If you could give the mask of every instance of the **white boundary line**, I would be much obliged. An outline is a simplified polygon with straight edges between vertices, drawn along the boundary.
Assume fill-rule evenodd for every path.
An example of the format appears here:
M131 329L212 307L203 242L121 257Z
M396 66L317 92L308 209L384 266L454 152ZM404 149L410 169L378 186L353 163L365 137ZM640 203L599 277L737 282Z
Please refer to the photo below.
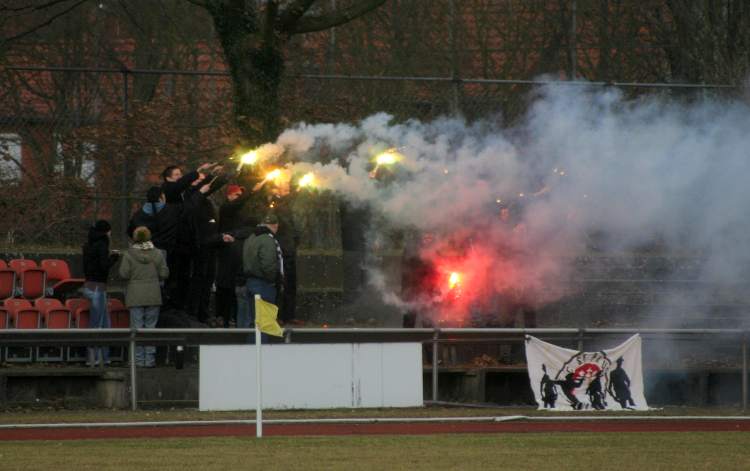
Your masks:
M425 423L470 422L551 421L628 421L635 420L658 421L700 421L711 420L744 421L750 420L750 416L569 416L547 417L517 415L513 416L438 417L370 418L292 419L277 419L263 420L268 424L365 424L388 423ZM25 429L68 428L72 429L81 428L119 428L187 426L234 425L255 425L256 421L252 419L238 419L236 420L202 420L168 421L112 422L15 424L0 424L0 429Z

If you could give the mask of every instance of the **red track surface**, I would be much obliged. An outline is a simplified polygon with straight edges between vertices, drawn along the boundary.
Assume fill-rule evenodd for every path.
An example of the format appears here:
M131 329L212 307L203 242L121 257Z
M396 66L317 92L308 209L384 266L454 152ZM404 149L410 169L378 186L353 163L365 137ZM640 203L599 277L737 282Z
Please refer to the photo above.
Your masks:
M529 421L497 422L399 423L359 424L266 424L263 429L265 436L364 435L374 434L403 435L449 433L507 433L588 432L661 432L722 431L750 431L750 421L712 419L708 420L622 420L533 422ZM44 428L0 429L0 440L65 440L119 438L236 436L255 436L255 425L209 425L68 428Z

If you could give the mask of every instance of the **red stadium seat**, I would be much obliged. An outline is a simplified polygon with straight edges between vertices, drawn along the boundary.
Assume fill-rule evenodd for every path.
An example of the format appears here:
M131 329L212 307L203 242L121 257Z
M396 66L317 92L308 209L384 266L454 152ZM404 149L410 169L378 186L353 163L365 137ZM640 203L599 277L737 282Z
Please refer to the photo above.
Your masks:
M41 320L40 312L30 304L29 300L13 298L11 299L6 299L3 303L4 308L8 311L11 327L18 329L39 329ZM32 348L28 347L8 347L6 359L7 362L30 362L33 358Z
M46 293L46 272L40 268L27 268L21 272L21 281L20 285L21 289L21 295L26 299L36 299L44 297Z
M72 298L65 301L65 307L70 310L72 317L72 326L76 328L89 328L90 304L90 300L83 298Z
M39 268L34 260L26 259L14 259L9 262L9 267L15 271L16 275L16 282L17 288L20 288L20 294L27 299L36 299L44 296L45 292L46 274L41 268Z
M130 328L130 315L129 311L125 306L122 301L116 298L109 298L107 307L109 314L112 328ZM113 347L110 347L109 354L110 361L119 361L124 362L127 357L127 347L122 347L117 346Z
M28 259L12 259L8 264L9 268L13 269L20 278L21 272L27 269L32 268L38 268L37 264L34 260Z
M64 260L54 259L46 259L41 261L40 267L45 270L47 275L47 281L48 289L54 297L60 298L64 297L68 293L76 291L84 284L85 279L81 278L72 278L68 264Z
M130 315L129 311L119 299L113 298L108 298L108 309L112 328L130 328Z
M71 312L58 299L42 298L35 301L34 306L40 311L42 319L42 325L49 329L66 329L71 327ZM64 347L46 346L37 348L37 361L62 361L64 358Z
M16 289L16 274L14 270L8 268L0 269L0 300L10 298L14 296Z
M4 269L8 268L7 264L4 260L0 259L0 269Z
M34 306L40 311L42 318L42 325L47 328L54 329L71 328L71 311L62 304L59 300L50 298L42 298L35 301Z
M3 304L5 308L9 311L11 324L13 328L20 329L35 329L40 327L41 319L39 310L33 307L31 303L25 299L11 298L13 299L6 299Z

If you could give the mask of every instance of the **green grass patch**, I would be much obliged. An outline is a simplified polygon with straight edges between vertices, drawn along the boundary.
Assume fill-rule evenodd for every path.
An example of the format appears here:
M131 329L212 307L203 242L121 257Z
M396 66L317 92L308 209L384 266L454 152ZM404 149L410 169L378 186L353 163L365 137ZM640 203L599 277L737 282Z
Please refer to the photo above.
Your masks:
M407 436L293 437L242 438L136 439L42 442L0 442L0 462L4 470L52 469L59 470L158 470L295 469L355 469L359 471L374 469L448 469L577 470L596 469L619 470L745 470L750 468L750 434L733 432L701 433L606 433L500 434Z

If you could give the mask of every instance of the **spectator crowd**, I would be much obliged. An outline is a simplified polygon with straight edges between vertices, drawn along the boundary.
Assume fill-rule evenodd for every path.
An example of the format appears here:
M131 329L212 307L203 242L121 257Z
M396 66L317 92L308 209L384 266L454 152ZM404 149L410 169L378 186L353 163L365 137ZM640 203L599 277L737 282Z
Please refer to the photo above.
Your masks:
M106 302L107 281L110 270L119 260L119 276L127 281L125 301L135 327L155 328L160 311L178 312L193 322L215 327L251 327L254 323L254 295L279 306L279 319L282 324L294 322L296 306L296 251L298 236L293 223L291 204L294 196L289 185L278 185L250 171L233 175L215 163L207 163L185 174L179 166L168 166L161 174L162 184L148 189L143 203L131 217L127 230L131 245L123 254L110 249L111 226L106 220L100 220L90 227L87 241L83 248L85 283L82 294L91 301L91 327L107 327ZM137 364L144 366L154 366L154 347L141 347L136 353ZM89 362L106 361L106 352L89 352Z

